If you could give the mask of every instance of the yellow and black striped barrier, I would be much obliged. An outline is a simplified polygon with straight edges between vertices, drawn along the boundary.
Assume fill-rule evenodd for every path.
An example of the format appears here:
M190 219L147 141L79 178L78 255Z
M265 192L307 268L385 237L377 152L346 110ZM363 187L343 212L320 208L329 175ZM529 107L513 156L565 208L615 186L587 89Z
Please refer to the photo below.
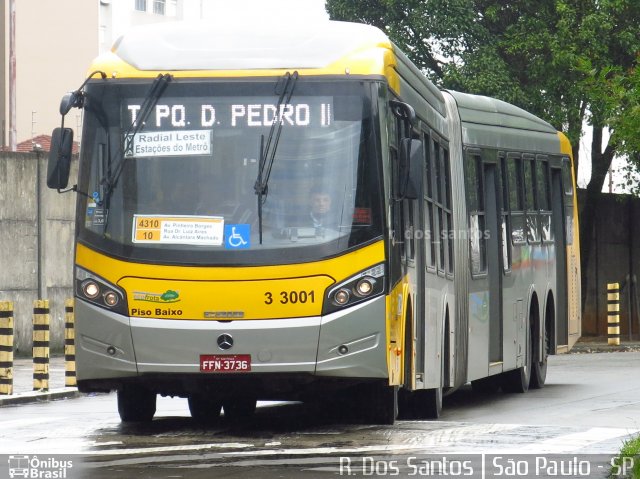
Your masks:
M607 283L607 299L608 321L608 345L620 345L620 287L619 283Z
M14 322L13 303L9 301L0 301L0 395L9 395L13 394L13 355L14 333Z
M50 347L50 321L49 300L35 300L33 310L33 391L49 391L49 369Z
M74 299L67 299L65 302L65 343L64 347L65 361L65 387L74 387L77 385L76 378L75 350L75 332L74 325L75 321L74 308Z

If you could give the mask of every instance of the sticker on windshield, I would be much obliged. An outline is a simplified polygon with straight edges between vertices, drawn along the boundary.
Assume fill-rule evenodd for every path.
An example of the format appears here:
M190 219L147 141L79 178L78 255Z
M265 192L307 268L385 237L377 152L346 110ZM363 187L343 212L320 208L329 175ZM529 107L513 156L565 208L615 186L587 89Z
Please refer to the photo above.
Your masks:
M250 246L250 224L227 224L224 229L225 237L225 248L230 249L248 249Z
M125 147L128 146L125 156L130 157L186 156L195 155L210 155L212 151L212 134L211 130L186 130L182 131L170 131L138 132L130 142L129 138L125 139Z
M223 245L224 223L224 218L216 216L173 216L151 215L134 215L133 221L132 242L137 243L174 244L183 244L213 246L219 246Z
M88 228L99 226L104 226L106 217L106 212L104 208L98 207L96 203L91 202L87 204L86 218L85 222L85 226Z

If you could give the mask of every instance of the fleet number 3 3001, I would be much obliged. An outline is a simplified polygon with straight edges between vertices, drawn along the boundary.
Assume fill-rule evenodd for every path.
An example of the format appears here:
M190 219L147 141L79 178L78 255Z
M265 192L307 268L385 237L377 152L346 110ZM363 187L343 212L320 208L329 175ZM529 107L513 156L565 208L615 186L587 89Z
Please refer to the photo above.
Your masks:
M264 294L264 304L270 305L277 301L281 304L298 304L315 303L315 293L313 290L309 291L298 291L292 290L294 291L266 292Z

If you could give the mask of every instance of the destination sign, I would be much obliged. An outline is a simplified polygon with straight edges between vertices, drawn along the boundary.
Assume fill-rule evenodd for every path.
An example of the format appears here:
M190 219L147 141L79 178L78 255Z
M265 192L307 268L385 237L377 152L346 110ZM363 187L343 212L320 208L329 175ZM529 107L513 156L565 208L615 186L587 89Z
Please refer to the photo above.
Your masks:
M152 131L174 129L197 130L201 129L269 127L278 122L284 126L295 127L329 127L333 121L333 106L331 97L301 97L288 103L277 105L273 97L230 97L226 98L164 98L150 111L142 131ZM123 128L126 129L137 120L141 109L142 100L132 100L128 103L123 104L122 115Z
M223 244L224 222L223 217L209 216L177 216L143 215L135 214L133 219L132 240L135 243L180 244L219 246Z
M128 157L191 155L209 155L212 151L212 141L211 130L179 130L177 131L141 132L136 134L131 141L125 143L128 147L124 154Z

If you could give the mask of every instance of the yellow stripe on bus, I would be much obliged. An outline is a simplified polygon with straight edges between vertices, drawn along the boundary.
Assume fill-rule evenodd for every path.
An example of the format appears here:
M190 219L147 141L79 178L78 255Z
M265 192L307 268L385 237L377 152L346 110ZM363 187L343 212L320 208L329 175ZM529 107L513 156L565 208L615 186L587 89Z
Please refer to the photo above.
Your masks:
M314 316L320 315L326 288L384 260L384 243L380 241L340 257L314 262L292 265L235 267L169 266L146 264L123 261L102 255L78 243L75 264L126 290L130 315L136 317L150 317L168 319L261 319Z

